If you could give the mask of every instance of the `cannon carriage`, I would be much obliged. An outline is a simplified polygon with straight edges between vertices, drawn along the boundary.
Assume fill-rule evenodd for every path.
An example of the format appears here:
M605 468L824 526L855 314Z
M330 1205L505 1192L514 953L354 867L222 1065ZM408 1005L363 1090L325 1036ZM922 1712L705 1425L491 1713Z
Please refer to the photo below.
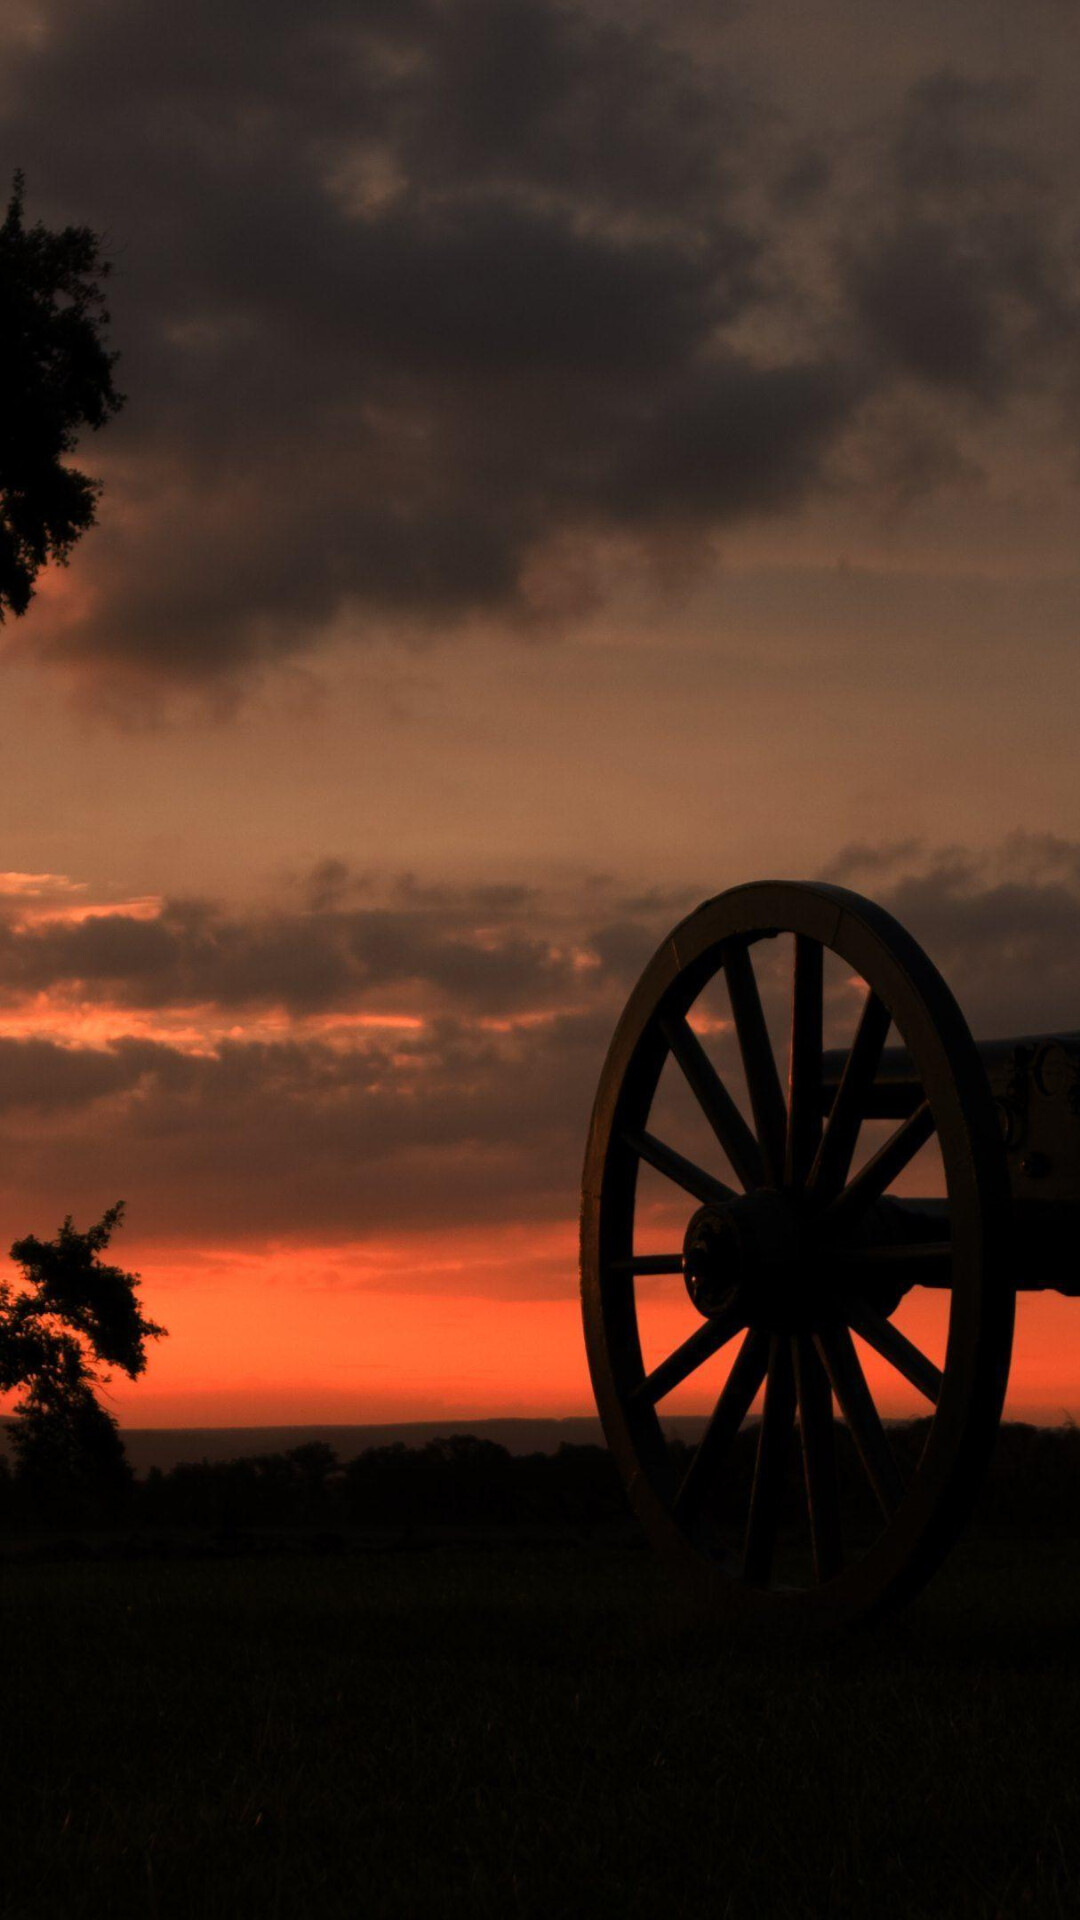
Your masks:
M601 1421L633 1506L649 1537L728 1617L835 1626L873 1617L917 1591L940 1563L970 1512L990 1458L1006 1393L1017 1290L1080 1292L1080 1033L976 1044L942 976L896 919L858 894L825 884L769 882L741 886L706 902L672 931L646 968L619 1021L598 1086L586 1154L581 1213L582 1302L589 1363ZM692 1453L664 1428L665 1402L686 1382L713 1406ZM650 1297L661 1291L686 1317L678 1339L649 1337ZM902 1427L882 1417L892 1381L915 1396L926 1417Z

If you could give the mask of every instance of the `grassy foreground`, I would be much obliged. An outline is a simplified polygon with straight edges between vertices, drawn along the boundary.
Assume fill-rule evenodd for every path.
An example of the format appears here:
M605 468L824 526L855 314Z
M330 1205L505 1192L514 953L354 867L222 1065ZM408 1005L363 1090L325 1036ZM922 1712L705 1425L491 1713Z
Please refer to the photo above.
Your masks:
M723 1640L683 1610L649 1553L625 1545L525 1545L146 1563L9 1561L3 1570L2 1915L28 1920L102 1916L657 1915L820 1916L1075 1915L1080 1909L1080 1546L983 1535L968 1540L925 1599L898 1621L846 1646L806 1650Z

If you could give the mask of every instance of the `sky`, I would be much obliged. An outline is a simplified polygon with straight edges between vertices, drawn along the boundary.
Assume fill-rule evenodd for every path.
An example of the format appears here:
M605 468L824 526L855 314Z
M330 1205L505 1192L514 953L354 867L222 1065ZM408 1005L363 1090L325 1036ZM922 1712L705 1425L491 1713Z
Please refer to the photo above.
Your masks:
M222 1424L586 1412L591 1404L576 1303L576 1195L591 1099L619 1007L660 937L695 902L743 879L832 877L889 903L942 967L978 1035L1080 1027L1080 794L1077 781L1078 229L1075 11L1063 0L721 5L485 0L310 0L309 5L10 0L0 24L0 153L27 176L27 219L87 223L104 236L122 413L77 456L104 484L98 525L1 631L0 1235L44 1234L128 1203L117 1255L142 1273L146 1310L170 1329L138 1385L115 1384L111 1403L125 1424ZM1080 1308L1050 1299L1021 1302L1013 1410L1080 1414Z

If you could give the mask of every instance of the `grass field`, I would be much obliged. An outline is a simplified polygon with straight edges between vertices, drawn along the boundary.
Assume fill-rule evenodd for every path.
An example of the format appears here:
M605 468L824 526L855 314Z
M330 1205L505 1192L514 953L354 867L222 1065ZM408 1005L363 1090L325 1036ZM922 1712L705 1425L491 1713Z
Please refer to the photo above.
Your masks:
M818 1916L1076 1915L1080 1910L1080 1545L984 1534L969 1538L926 1598L898 1621L846 1646L806 1649L725 1640L683 1608L649 1553L628 1544L464 1545L409 1551L136 1562L9 1560L3 1569L2 1916L93 1916L653 1915Z

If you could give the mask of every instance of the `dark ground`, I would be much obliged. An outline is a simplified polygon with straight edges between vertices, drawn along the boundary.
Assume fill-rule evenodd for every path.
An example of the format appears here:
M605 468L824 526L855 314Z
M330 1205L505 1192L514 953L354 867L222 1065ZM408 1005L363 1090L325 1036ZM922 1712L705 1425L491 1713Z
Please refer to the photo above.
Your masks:
M626 1540L484 1538L319 1554L300 1537L261 1554L160 1559L8 1557L1 1574L4 1621L0 1787L5 1833L0 1915L24 1920L138 1916L691 1915L726 1916L1075 1916L1080 1910L1080 1542L1075 1518L1064 1537L976 1529L923 1600L897 1621L844 1645L810 1650L724 1637L684 1609L649 1552Z

